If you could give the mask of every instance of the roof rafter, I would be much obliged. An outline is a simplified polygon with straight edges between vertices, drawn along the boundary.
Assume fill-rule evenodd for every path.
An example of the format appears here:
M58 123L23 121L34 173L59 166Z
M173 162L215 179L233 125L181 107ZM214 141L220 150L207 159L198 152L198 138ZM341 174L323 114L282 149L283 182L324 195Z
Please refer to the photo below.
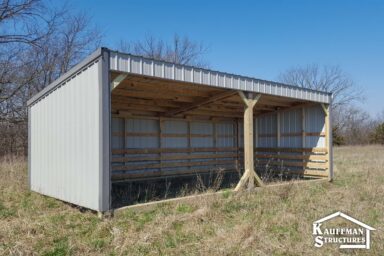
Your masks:
M187 112L195 109L201 106L209 104L214 102L220 100L227 98L237 93L237 91L231 90L227 91L225 91L223 92L199 101L198 101L187 106L182 107L179 109L172 110L164 114L166 116L170 117Z

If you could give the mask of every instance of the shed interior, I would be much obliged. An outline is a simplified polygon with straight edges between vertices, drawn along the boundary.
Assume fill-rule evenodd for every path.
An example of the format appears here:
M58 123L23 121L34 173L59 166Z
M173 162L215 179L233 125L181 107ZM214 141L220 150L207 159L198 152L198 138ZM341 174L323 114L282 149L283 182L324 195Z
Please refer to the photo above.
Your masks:
M188 183L188 179L203 181L205 187L216 186L216 188L236 185L244 174L244 119L246 107L242 94L235 90L215 87L118 72L111 72L111 137L112 163L112 205L121 206L124 202L117 202L117 198L125 198L125 204L149 200L148 185L156 189L165 190L163 194L152 191L155 199L167 197L167 182L175 184L179 189ZM264 183L293 178L319 178L329 176L327 128L327 106L318 103L283 97L264 94L259 94L253 108L253 145L247 145L254 148L253 159L257 175Z

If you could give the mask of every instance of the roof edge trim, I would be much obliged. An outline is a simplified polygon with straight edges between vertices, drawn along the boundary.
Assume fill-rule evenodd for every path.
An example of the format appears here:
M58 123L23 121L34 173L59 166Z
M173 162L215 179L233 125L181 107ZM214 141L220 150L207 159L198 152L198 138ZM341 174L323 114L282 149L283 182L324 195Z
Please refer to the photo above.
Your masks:
M43 97L59 86L64 82L73 76L89 64L97 59L102 56L103 51L110 51L106 48L102 47L100 48L99 48L83 60L81 61L64 74L62 75L42 90L30 98L27 102L27 106L30 106Z

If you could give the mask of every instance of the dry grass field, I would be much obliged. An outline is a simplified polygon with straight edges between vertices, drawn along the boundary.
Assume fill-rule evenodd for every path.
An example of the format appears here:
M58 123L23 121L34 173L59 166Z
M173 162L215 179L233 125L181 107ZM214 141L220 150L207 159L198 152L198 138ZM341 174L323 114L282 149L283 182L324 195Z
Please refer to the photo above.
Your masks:
M28 191L26 163L18 159L4 159L0 164L0 254L5 255L154 255L169 255L336 255L341 254L384 255L384 147L376 146L335 148L335 179L334 183L322 182L313 182L261 189L251 193L245 192L237 194L227 191L215 196L181 202L167 203L139 210L125 210L120 212L113 218L101 220L93 212L84 212L60 201ZM371 250L341 250L330 244L320 248L313 247L312 222L336 211L345 212L377 229L372 235Z

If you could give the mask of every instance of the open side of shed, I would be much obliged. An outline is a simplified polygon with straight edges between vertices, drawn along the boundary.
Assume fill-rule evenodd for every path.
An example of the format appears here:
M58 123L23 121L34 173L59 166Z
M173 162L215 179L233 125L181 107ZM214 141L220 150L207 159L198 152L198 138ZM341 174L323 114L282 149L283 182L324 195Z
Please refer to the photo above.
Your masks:
M167 178L218 172L237 172L241 176L235 190L264 185L265 177L273 175L296 175L302 177L327 177L332 180L332 136L330 127L330 113L331 95L327 93L261 80L187 66L173 64L117 52L102 48L81 63L29 101L29 172L31 190L101 212L108 211L115 207L112 191L115 185L142 180Z

